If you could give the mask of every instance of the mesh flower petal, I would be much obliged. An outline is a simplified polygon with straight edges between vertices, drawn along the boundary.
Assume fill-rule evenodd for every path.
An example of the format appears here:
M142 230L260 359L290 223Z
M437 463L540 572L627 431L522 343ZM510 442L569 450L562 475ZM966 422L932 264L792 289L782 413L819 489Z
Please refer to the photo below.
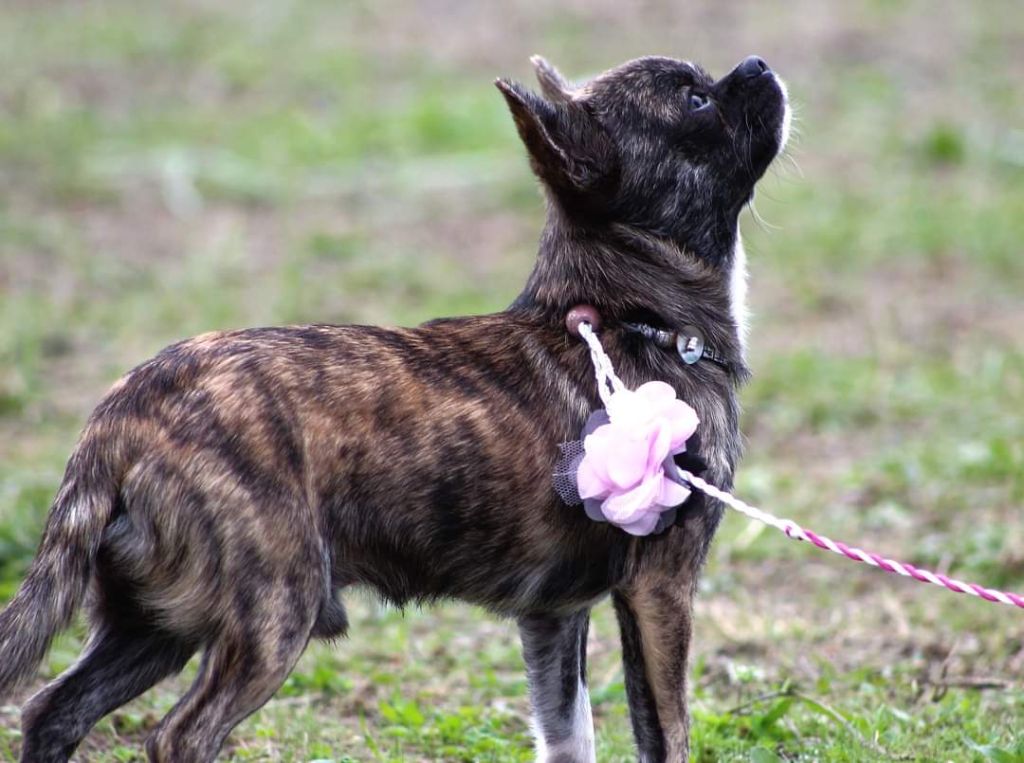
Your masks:
M661 421L655 423L655 427L650 433L648 441L644 474L644 478L649 478L660 470L665 459L670 455L671 447L672 431Z
M661 512L651 512L641 516L636 521L620 525L623 530L631 535L640 536L648 535L654 532L659 523L661 516Z
M634 522L657 505L656 500L660 491L660 483L663 475L659 474L645 480L630 490L623 492L616 492L607 497L602 505L602 511L608 520L618 525ZM653 513L659 513L661 507Z
M648 400L633 390L623 389L614 393L606 404L609 417L613 423L629 426L632 428L644 426L652 417L653 409Z
M652 404L657 408L659 403L676 400L676 394L674 389L666 382L656 380L642 384L635 390L635 394Z
M699 422L695 410L686 403L676 398L674 389L665 382L652 381L639 386L636 391L624 390L615 393L608 402L608 413L613 424L627 427L633 431L652 426L655 421L666 422L672 432L671 447L676 451L684 448L686 440L694 433Z
M678 506L685 502L689 497L691 493L690 489L674 481L666 476L662 478L657 503L663 507L673 507Z
M586 453L580 462L576 476L577 486L580 497L584 500L594 498L604 498L612 491L612 486L607 477L603 464L599 464L595 458L588 458Z
M665 422L672 432L671 447L674 453L685 446L685 442L695 431L699 421L695 411L690 405L676 398L674 389L664 382L654 381L640 386L635 392L650 405L652 418Z
M581 468L585 463L589 475L594 477L609 490L618 490L631 488L644 478L646 471L648 450L643 443L637 443L629 432L625 432L611 424L606 424L587 436L584 441L585 454Z
M610 480L618 489L627 489L636 485L647 477L651 469L650 454L657 438L657 431L648 431L632 432L614 425L609 425L607 437L615 443L613 454L607 464L607 472Z
M685 443L695 432L699 423L697 415L693 408L683 401L676 400L660 412L660 416L665 420L672 433L670 447L672 453L685 451Z

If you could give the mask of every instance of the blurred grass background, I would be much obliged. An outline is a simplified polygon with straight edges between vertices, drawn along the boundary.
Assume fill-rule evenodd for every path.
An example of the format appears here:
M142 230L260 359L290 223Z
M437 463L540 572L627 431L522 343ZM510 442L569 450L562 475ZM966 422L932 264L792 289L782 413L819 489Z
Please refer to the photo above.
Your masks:
M412 324L434 316L499 310L511 301L529 271L543 207L493 77L531 79L527 56L540 51L571 77L583 77L638 55L656 53L694 59L720 75L748 53L761 54L788 81L798 116L799 137L759 188L756 211L742 221L752 270L754 380L743 392L748 455L739 473L738 493L829 535L988 585L1024 589L1024 17L1018 2L889 1L624 3L615 1L460 3L443 0L73 2L10 0L0 7L0 459L0 599L12 594L30 559L65 459L88 411L117 375L173 340L210 329L309 321ZM777 538L730 516L717 540L698 604L692 684L693 756L697 761L1023 761L1024 622L1019 613L861 569ZM531 760L525 688L514 627L458 605L398 614L353 596L353 636L335 647L314 646L276 699L236 731L224 756L228 760ZM601 762L633 759L613 616L600 605L591 639L592 687ZM103 722L79 753L82 760L140 760L140 742L187 684L187 676L167 683ZM0 706L0 759L13 760L19 745L17 708ZM77 631L60 640L43 671L50 676L68 665L82 644Z

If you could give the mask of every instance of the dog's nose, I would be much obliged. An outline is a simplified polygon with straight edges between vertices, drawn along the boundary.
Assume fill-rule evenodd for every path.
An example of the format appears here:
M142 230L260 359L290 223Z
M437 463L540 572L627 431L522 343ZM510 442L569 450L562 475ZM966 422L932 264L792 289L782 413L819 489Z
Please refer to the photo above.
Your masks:
M770 70L767 64L762 58L755 56L749 56L740 63L737 68L738 74L745 78L754 78Z

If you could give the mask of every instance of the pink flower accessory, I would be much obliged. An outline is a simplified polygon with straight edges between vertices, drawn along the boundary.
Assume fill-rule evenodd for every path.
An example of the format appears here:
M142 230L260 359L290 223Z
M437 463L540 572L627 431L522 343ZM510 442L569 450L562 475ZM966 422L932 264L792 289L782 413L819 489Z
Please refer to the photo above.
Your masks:
M679 479L674 457L686 452L686 443L694 436L699 420L693 408L677 398L674 389L663 381L650 381L631 391L618 379L589 322L581 322L577 330L590 348L604 408L594 412L588 420L580 440L562 444L562 457L555 469L555 489L567 504L583 504L590 519L612 523L633 535L643 536L662 531L675 522L676 508L690 498L691 490Z

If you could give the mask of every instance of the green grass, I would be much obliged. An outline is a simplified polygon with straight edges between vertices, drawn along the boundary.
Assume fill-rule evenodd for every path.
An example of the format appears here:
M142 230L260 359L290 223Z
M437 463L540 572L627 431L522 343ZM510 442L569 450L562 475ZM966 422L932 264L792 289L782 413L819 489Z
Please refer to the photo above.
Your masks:
M745 2L712 12L712 2L641 11L613 4L557 9L535 0L500 5L454 4L439 18L432 4L302 1L257 7L237 2L145 5L113 0L102 3L11 3L0 10L0 514L0 600L12 594L31 557L63 464L87 412L117 375L173 340L210 329L308 321L412 324L435 316L499 310L514 297L531 264L543 209L503 102L490 83L496 75L528 76L527 55L542 51L569 75L583 75L643 53L667 53L702 61L719 74L749 52L762 53L787 79L798 108L800 138L762 185L744 233L753 273L752 383L743 392L748 449L737 483L743 497L834 537L991 586L1024 589L1024 307L1024 92L1021 88L1024 17L1014 3L831 2L808 8ZM730 516L724 524L700 587L691 682L693 758L698 761L1024 761L1021 628L1016 612L861 569ZM397 613L355 596L350 640L312 647L274 699L232 735L225 760L531 761L525 681L514 626L460 605ZM597 608L589 647L599 761L634 760L614 618L606 603ZM82 750L82 760L140 760L143 739L186 687L194 667L101 722ZM84 636L78 626L51 651L39 681L68 667ZM0 760L14 760L19 742L17 708L0 706Z

